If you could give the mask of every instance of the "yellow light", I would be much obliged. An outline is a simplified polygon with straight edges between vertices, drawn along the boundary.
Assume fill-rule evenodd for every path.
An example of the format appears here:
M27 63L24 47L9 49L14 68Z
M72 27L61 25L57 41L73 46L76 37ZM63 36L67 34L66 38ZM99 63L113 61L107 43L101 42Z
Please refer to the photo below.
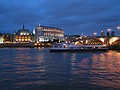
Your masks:
M33 44L36 45L37 45L37 43Z
M27 39L24 40L27 41Z
M116 41L120 39L118 37L114 37L112 38L111 38L109 42L110 44L110 45Z
M100 42L101 40L104 44L104 38L100 38Z

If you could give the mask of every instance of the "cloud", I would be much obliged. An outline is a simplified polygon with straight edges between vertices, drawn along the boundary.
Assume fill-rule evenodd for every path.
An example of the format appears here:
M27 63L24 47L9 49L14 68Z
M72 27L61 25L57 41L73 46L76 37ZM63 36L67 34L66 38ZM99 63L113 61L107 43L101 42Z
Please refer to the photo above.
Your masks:
M89 32L93 32L98 30L105 29L108 27L110 27L114 29L120 22L119 15L120 17L119 9L120 7L119 0L66 0L68 1L60 0L11 0L2 0L4 1L0 1L0 25L1 23L0 28L1 28L6 30L7 27L13 28L19 28L18 26L24 23L25 24L31 29L36 27L35 26L39 23L43 24L41 25L56 26L54 27L64 28L66 34L71 33L71 34L75 34L83 32L87 33ZM11 31L12 33L12 29L8 31Z

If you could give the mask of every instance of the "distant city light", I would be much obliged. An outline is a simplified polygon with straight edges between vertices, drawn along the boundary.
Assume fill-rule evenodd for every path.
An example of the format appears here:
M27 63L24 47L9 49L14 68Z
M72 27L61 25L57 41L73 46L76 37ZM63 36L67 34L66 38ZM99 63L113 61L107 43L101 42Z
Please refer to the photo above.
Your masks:
M95 32L92 34L97 35L97 33Z
M110 30L112 29L107 29L108 32L112 31Z
M41 26L40 22L39 24L39 28Z
M120 26L118 26L117 29L120 30Z
M100 38L100 42L101 40L103 44L105 40L103 39L105 38Z
M83 36L84 36L83 32L82 35Z
M33 29L33 34L35 34L35 29Z
M114 42L120 39L118 37L114 37L112 38L111 38L109 42L110 44L110 45Z

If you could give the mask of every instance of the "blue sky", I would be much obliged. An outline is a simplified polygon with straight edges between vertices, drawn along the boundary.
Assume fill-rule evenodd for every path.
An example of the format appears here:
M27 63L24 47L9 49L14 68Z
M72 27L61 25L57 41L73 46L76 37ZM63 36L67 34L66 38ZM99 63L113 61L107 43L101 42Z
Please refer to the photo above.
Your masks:
M106 32L108 28L110 28L116 32L118 34L117 26L120 26L120 0L1 0L0 3L0 32L5 33L3 32L7 32L11 33L18 30L18 29L22 28L22 25L25 24L26 28L32 30L39 24L47 26L51 26L61 28L63 28L65 32L65 34L79 34L83 33L87 35L91 35L95 32L97 32L99 35L101 30L102 30Z

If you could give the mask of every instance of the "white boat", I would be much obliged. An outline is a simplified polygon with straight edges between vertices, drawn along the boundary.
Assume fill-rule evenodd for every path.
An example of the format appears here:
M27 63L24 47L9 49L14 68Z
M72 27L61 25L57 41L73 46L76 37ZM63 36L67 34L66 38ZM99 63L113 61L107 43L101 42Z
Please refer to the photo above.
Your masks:
M70 44L66 43L60 43L62 44L53 45L52 49L51 47L50 50L51 51L105 51L109 49L106 45L82 45L80 46L72 44L68 43Z

